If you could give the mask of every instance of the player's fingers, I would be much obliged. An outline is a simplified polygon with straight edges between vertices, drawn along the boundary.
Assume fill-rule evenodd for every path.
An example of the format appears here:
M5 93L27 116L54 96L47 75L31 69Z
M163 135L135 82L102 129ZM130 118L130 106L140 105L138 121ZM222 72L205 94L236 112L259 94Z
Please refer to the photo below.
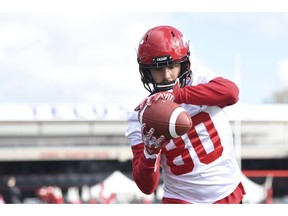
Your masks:
M155 96L153 95L151 96L147 99L146 105L148 106L151 106L152 102L155 100Z
M138 105L134 110L135 111L140 111L141 110L140 107L142 106Z
M160 147L165 139L164 135L161 135L160 137L155 140L155 147L158 148Z
M159 100L161 98L163 98L163 94L160 92L158 93L157 93L149 97L146 104L148 105L146 106L151 106L153 102Z
M157 143L162 144L165 139L164 135L162 135L158 138Z
M135 111L139 111L143 109L147 102L147 98L146 98L133 110Z
M161 98L163 98L163 94L160 92L161 93L157 93L154 98L154 101L156 101L160 99Z
M168 92L164 94L164 98L165 100L169 100L174 101L174 97L173 94L172 94L169 92Z
M147 133L147 138L148 136L151 140L151 138L154 134L154 128L151 128Z
M146 133L146 123L143 123L141 126L141 131L143 135L146 135L147 131Z

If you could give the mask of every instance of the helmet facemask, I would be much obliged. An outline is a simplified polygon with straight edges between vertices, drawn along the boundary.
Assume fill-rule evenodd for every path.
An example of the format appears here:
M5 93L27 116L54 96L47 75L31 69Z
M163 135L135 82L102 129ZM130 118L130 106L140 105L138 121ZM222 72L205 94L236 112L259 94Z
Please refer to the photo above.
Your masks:
M190 69L190 65L189 56L185 56L183 59L176 61L172 61L171 58L162 57L154 58L157 59L162 59L167 58L166 62L162 61L163 62L155 62L154 67L150 65L150 67L148 67L144 65L140 65L139 68L140 73L141 77L141 80L145 89L149 91L151 94L162 91L166 91L170 90L174 87L176 80L168 84L159 84L155 83L152 77L150 69L153 68L159 68L167 66L170 67L178 63L180 63L180 72L178 77L180 85L180 89L186 85L188 79L190 79L192 71Z

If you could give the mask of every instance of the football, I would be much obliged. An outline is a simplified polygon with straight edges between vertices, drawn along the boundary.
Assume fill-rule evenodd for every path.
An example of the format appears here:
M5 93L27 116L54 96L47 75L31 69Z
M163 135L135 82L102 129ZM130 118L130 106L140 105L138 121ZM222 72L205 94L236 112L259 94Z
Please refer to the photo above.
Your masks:
M153 102L151 106L145 106L138 114L138 119L141 124L146 123L147 127L146 129L147 131L151 128L155 128L154 136L158 137L164 135L166 139L171 139L179 137L186 133L191 129L192 125L192 120L190 116L187 111L178 104L170 100L158 100Z

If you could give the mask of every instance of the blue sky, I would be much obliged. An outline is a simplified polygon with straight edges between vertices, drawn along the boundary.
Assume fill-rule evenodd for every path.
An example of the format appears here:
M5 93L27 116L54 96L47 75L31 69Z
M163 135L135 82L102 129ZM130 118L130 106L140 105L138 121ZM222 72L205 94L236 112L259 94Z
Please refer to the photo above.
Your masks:
M103 11L83 10L46 10L34 8L31 10L0 10L0 69L1 73L0 98L1 104L118 104L122 106L133 106L148 94L142 85L139 75L135 49L140 38L146 30L157 25L172 25L181 30L190 42L192 62L209 68L223 76L231 79L238 83L241 91L240 98L242 104L260 104L271 99L273 92L288 88L288 12L212 12L149 12Z

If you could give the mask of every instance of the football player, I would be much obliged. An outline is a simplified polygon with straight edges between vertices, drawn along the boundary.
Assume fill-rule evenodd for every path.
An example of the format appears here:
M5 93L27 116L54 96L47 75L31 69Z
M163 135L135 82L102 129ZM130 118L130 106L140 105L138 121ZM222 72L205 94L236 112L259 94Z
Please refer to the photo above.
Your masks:
M157 26L148 30L140 40L137 52L137 59L142 82L144 86L150 93L135 109L131 114L128 120L128 127L125 135L130 141L133 154L133 177L140 190L146 194L152 194L157 188L162 174L164 194L161 203L187 203L196 204L207 203L216 204L220 203L229 204L240 204L246 192L241 182L241 171L237 163L235 154L232 134L225 108L236 103L239 99L239 90L236 84L230 80L220 76L207 68L201 66L193 68L190 59L189 43L178 29L171 26ZM171 100L179 104L189 112L194 126L185 134L178 138L167 140L163 136L155 137L153 128L147 131L145 124L141 125L138 120L137 114L146 105L150 106L153 102L160 99Z

